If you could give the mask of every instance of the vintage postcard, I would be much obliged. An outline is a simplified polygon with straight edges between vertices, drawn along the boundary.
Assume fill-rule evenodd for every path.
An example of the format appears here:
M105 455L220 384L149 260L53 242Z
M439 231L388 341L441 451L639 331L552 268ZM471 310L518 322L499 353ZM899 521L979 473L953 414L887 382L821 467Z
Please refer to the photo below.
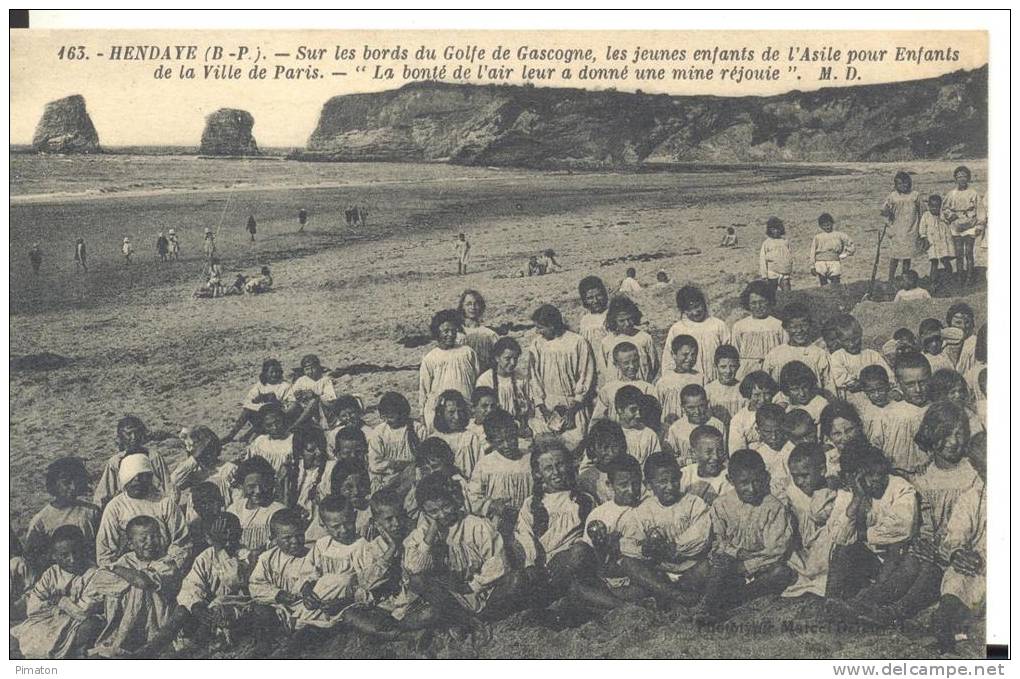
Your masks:
M1009 429L988 419L988 347L990 244L1008 247L1008 218L989 209L989 34L983 30L760 30L684 30L682 22L649 30L409 30L326 27L307 14L304 29L74 29L34 25L10 30L9 334L10 659L744 658L987 658L986 598L1006 598L1009 584L988 579L988 473L986 431Z

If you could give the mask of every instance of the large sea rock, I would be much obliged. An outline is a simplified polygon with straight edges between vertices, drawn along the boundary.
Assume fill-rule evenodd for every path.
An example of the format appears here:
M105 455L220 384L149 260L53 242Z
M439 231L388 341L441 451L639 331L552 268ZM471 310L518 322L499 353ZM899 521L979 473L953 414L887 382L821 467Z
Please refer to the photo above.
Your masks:
M294 155L305 160L443 162L471 165L543 167L623 167L676 162L729 163L867 161L896 161L985 157L987 153L987 67L927 79L877 85L837 87L765 97L676 96L575 89L493 85L465 85L430 82L412 83L392 91L335 96L326 102L305 150Z
M69 154L76 153L80 154L100 152L98 134L87 112L85 100L81 95L74 95L47 103L34 133L32 145L36 152L62 153Z
M258 155L259 151L252 133L254 118L249 112L237 109L224 108L216 111L207 117L205 127L202 135L199 153L203 155L220 155L231 156Z

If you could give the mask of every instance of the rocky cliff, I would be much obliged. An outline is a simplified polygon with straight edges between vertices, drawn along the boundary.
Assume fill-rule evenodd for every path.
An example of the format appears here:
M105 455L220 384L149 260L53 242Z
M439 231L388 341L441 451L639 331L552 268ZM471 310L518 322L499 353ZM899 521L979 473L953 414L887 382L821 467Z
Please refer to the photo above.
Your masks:
M770 97L675 96L572 89L413 83L389 92L336 96L326 102L305 150L296 156L308 160L446 161L458 164L545 167L567 166L614 167L660 162L887 161L927 158L981 157L987 154L987 67L970 71L960 71L937 78L890 84L831 88L806 93L797 91Z
M80 95L73 95L68 97L47 103L33 136L32 149L38 152L63 153L100 153L99 140L96 130L87 112L84 98Z
M199 151L200 155L223 155L227 156L250 155L258 155L259 151L252 133L255 118L248 112L243 110L224 108L216 111L207 117Z

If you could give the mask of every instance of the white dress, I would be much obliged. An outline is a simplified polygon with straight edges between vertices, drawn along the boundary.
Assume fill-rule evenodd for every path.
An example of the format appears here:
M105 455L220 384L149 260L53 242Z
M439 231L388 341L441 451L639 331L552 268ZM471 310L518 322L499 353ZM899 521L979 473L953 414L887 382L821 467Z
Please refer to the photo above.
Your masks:
M450 349L434 348L424 356L419 371L419 403L422 419L430 428L434 416L435 406L440 395L447 390L455 390L461 393L467 402L471 403L471 398L476 380L481 371L477 354L468 346L461 345Z
M242 534L240 542L245 548L255 551L261 551L269 546L271 539L269 523L272 516L276 511L285 508L283 504L275 501L264 507L260 506L248 509L246 498L240 497L226 511L237 516L241 524Z
M126 530L128 522L134 517L145 515L155 518L160 525L160 532L169 556L180 566L186 561L189 552L187 526L183 513L173 498L164 496L156 490L145 498L132 498L123 492L114 497L104 509L96 536L96 563L101 566L108 566L126 553L128 548Z
M293 434L289 434L285 438L279 439L272 438L267 434L262 434L255 438L247 449L246 458L258 456L263 458L272 466L274 473L278 475L287 463L292 460L294 454L293 447Z
M578 333L589 345L593 352L597 352L601 345L602 339L606 337L609 333L605 326L606 312L596 314L587 312L581 317L578 323Z
M550 411L557 407L568 407L588 401L594 390L596 375L596 361L591 347L578 335L569 330L549 341L540 336L536 336L529 352L529 386L533 404L543 405ZM575 420L578 430L582 435L587 429L587 411L582 407Z
M683 493L694 495L700 498L708 505L713 504L716 498L732 490L732 485L727 478L727 473L724 467L716 477L701 476L697 462L684 466L681 471L680 488Z
M768 495L756 506L744 503L735 492L719 496L709 509L716 542L714 549L719 552L739 559L742 565L741 570L745 576L753 576L784 559L794 538L786 507L775 497Z
M671 345L674 338L679 335L690 335L698 342L698 359L694 368L709 379L715 379L714 354L719 345L730 343L730 331L724 322L717 318L709 316L703 321L699 323L683 318L672 325L665 339L661 363L661 370L664 374L675 370L675 365Z
M788 336L779 319L771 316L758 320L751 315L734 322L732 329L732 343L739 353L740 359L740 366L737 377L738 381L751 372L761 369L765 358L771 350L780 345L788 342Z
M741 395L739 383L729 385L725 385L718 381L713 381L704 386L705 388L709 403L713 408L719 407L725 410L728 416L725 420L730 421L734 415L746 406L747 400ZM726 431L721 432L725 435Z
M662 447L658 436L655 431L647 427L643 427L639 429L623 428L624 433L627 444L627 453L643 465L644 461L652 454L661 451Z
M473 472L474 467L484 454L486 442L477 433L467 430L448 433L434 432L432 435L445 441L453 451L454 457L454 464L465 478L470 478Z
M939 216L934 215L929 211L925 211L921 216L919 226L919 238L927 239L929 246L927 253L930 260L955 257L955 251L952 239L952 230L950 225Z
M409 427L416 426L411 422L397 429L390 427L386 422L382 422L374 429L372 434L368 439L368 446L367 464L373 492L394 480L400 473L414 463L414 452L411 446Z
M669 506L665 506L654 496L647 497L626 519L626 524L635 523L642 543L653 529L661 530L675 547L674 558L671 563L683 570L694 565L694 560L706 553L711 537L711 519L709 515L709 506L698 496L691 494L683 494L677 502ZM626 556L634 558L642 558L639 544L636 552L623 552L624 546L621 542L621 552Z
M810 344L806 346L795 346L788 344L782 344L769 352L764 361L762 369L770 374L778 384L782 368L788 363L795 360L805 363L815 374L822 389L833 390L829 355L825 350L815 344Z
M869 402L861 407L859 411L864 425L865 434L871 444L884 452L894 467L909 473L916 472L927 464L930 456L919 448L914 440L926 410L903 401L891 402L883 408L876 407Z
M497 499L507 500L514 509L518 510L532 493L533 481L531 470L531 454L526 454L515 460L509 459L496 450L480 458L473 471L468 484L468 501L473 513L485 516L491 501Z
M519 378L515 375L511 376L498 376L493 368L483 373L476 382L476 387L485 386L496 390L500 408L517 418L528 415L533 409L528 392L527 381Z
M499 340L499 335L492 329L483 325L475 327L464 327L464 333L461 337L461 344L471 347L475 352L480 366L480 370L484 370L493 364L493 358L492 353L494 345Z
M986 487L984 483L977 483L955 501L940 548L940 553L944 562L949 563L954 553L959 550L964 549L976 551L987 559L986 546L986 524L987 516ZM985 603L986 592L985 573L973 574L960 572L953 564L946 569L941 586L941 595L953 595L974 611L980 609Z

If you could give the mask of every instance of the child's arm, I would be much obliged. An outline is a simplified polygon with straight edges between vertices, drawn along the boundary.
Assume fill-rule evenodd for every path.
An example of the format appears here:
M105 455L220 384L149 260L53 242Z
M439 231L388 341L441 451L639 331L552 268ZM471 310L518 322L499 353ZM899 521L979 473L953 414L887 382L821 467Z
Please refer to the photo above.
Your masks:
M476 552L483 560L481 567L478 572L469 579L468 585L473 592L479 592L492 587L495 583L510 571L506 558L506 553L501 535L489 522L479 522L474 524L474 529L471 540Z
M785 506L777 504L770 513L765 516L761 527L762 535L762 548L753 554L745 552L740 555L743 560L743 571L748 574L754 574L772 565L786 557L792 544L793 531Z
M121 536L115 524L117 519L111 516L108 508L103 513L97 533L96 540L96 557L98 566L110 566L119 556Z
M759 269L760 277L764 279L768 277L768 261L766 253L768 241L766 238L761 247L759 254Z
M426 410L428 398L432 388L432 384L434 377L432 368L427 355L420 365L419 374L419 407L421 410L422 421L428 422L428 414Z
M257 602L266 604L279 603L293 603L298 597L289 594L277 585L269 563L269 558L274 552L265 552L260 557L249 579L249 591L253 599ZM281 601L281 599L289 599L289 601Z
M675 540L675 560L678 562L699 557L704 554L710 544L712 524L708 506L699 498L695 497L696 502L693 503L692 522L688 528Z
M904 542L913 537L918 515L918 495L912 486L904 486L892 500L890 505L882 507L874 500L871 504L872 511L868 513L866 539L869 544L880 546L886 546Z
M539 554L540 548L538 541L534 535L533 520L531 508L531 498L529 498L519 511L514 537L515 542L523 552L524 560L523 566L526 568L535 565Z
M110 570L134 587L148 591L158 591L159 588L158 583L145 572L128 567L114 564L108 567Z

